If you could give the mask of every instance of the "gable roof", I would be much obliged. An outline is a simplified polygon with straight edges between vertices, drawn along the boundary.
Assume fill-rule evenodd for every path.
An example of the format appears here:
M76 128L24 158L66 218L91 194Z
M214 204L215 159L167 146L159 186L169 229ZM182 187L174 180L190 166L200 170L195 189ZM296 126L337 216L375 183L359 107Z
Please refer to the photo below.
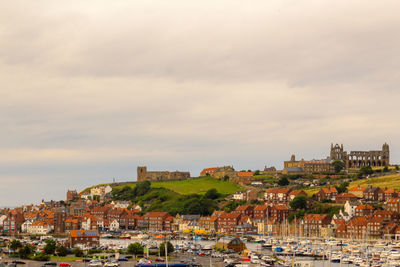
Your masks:
M206 168L202 170L200 174L202 175L216 171L218 169L215 167L211 168Z
M338 193L337 189L334 187L323 187L325 188L321 188L322 192L326 193L324 194Z
M355 191L359 192L363 192L366 188L366 187L357 186L355 187L349 188L348 191L351 192Z
M253 172L237 172L238 177L253 177L253 175L254 177Z
M71 230L70 233L71 237L98 237L99 235L97 231L89 230Z

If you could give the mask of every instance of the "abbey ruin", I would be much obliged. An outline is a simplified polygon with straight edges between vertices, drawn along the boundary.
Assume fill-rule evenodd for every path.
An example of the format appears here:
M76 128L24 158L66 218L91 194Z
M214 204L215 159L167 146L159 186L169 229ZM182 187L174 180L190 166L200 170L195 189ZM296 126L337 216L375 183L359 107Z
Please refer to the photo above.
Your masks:
M292 155L290 161L284 161L284 165L283 174L294 173L306 173L329 172L333 172L332 162L337 161L335 160L344 161L346 169L353 168L361 168L365 166L380 167L389 166L390 162L390 157L389 146L386 142L382 147L382 150L360 151L352 151L348 152L344 151L343 145L335 145L331 144L330 156L325 159L311 160L306 160L302 159L298 161L296 160L295 155Z
M331 145L330 159L333 161L338 160L344 161L346 168L360 168L364 166L369 166L373 167L378 166L389 166L390 162L390 157L389 146L386 142L382 147L382 150L362 151L352 151L349 153L344 151L343 144L339 146L337 143L335 146L332 143Z

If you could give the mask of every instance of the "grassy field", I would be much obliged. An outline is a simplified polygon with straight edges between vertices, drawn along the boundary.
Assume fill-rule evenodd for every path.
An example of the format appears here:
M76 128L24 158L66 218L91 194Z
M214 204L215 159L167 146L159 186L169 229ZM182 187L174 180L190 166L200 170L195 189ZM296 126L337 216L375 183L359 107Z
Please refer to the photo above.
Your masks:
M51 256L50 260L53 261L67 262L68 261L74 261L82 259L82 257L68 256L64 257L56 256Z
M376 187L385 188L385 187L389 188L393 188L397 190L400 190L400 174L394 174L392 175L384 176L376 178L371 178L354 181L350 183L350 187L359 186L357 185L363 186L372 185Z
M226 194L232 194L237 191L243 189L236 184L226 181L209 177L204 177L200 178L192 178L187 180L173 181L163 181L151 182L151 187L156 188L166 188L183 195L192 194L203 194L210 189L215 188L219 193ZM126 186L134 187L137 184L133 183L131 184L127 184L116 186L118 188Z
M354 187L359 185L365 187L369 185L382 188L384 189L385 187L389 188L393 188L397 190L400 190L400 174L393 174L391 175L390 175L374 178L363 179L354 181L350 183L349 188ZM311 196L319 191L321 187L311 187L304 190L309 196Z

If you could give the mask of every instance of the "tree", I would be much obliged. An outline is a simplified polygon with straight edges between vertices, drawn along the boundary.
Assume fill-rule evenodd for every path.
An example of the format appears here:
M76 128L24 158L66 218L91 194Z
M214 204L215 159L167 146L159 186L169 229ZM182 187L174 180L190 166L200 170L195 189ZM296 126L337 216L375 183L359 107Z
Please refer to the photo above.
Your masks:
M145 181L137 183L135 188L134 189L134 195L137 196L142 196L149 192L150 190L151 185L150 181Z
M399 165L395 165L395 170L399 170Z
M289 181L287 177L285 176L284 176L278 181L278 185L283 186L289 185L290 182Z
M217 199L221 196L215 188L211 188L213 189L209 189L205 194L204 197L208 199Z
M75 247L72 251L73 254L77 257L83 257L84 255L83 251L78 247Z
M163 242L160 244L159 251L160 249L160 254L161 256L165 256L165 242ZM174 252L174 247L168 240L167 245L167 253L169 254L173 252Z
M295 210L302 209L306 209L307 207L307 197L303 195L297 195L289 204L291 208Z
M332 163L332 164L334 168L335 172L336 173L340 173L345 167L345 163L343 161L337 160Z
M63 257L68 255L68 250L65 246L61 245L60 245L56 247L56 251L57 255Z
M223 178L224 181L228 181L229 180L229 176L227 175L226 174Z
M127 249L127 253L130 254L134 255L135 257L135 259L138 254L142 254L144 253L144 249L143 247L140 243L137 242L129 244L128 248Z
M359 171L359 176L361 176L373 174L373 170L372 170L371 166L363 166Z
M383 170L383 172L389 172L389 170L388 166L385 166Z
M343 182L338 186L336 186L336 188L339 194L347 191L347 187L349 186L349 182Z
M45 244L44 251L45 253L50 255L54 254L54 253L56 249L56 241L53 239L47 239L46 241L45 239L46 246Z
M29 255L33 253L34 249L34 247L32 245L28 244L27 243L24 247L20 248L18 252L19 256L21 259L25 259L29 258Z
M14 250L15 251L19 248L20 248L22 247L22 243L20 241L15 239L16 240L11 241L10 246L10 248Z
M255 170L254 175L260 175L260 170Z

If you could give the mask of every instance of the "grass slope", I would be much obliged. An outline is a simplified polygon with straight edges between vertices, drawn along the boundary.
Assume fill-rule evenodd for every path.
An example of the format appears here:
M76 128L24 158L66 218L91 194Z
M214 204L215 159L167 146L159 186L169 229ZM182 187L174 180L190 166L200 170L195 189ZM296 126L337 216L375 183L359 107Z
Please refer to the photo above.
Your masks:
M229 195L234 193L239 190L242 190L242 188L236 184L230 182L217 179L210 177L204 177L200 178L192 178L187 180L171 181L159 181L151 182L151 188L166 188L183 195L194 194L202 194L206 193L210 189L215 188L219 193ZM118 185L117 188L120 188L126 186L134 187L136 186L135 182L130 184Z
M372 185L376 187L385 188L385 187L389 188L393 188L397 190L400 190L400 174L392 174L394 175L390 175L374 178L370 178L351 182L349 187L354 187L359 185L362 186Z
M350 183L349 188L354 187L359 185L365 187L368 185L371 185L375 187L385 188L385 187L389 188L393 188L397 190L400 190L400 174L394 174L390 175L374 178L363 179L354 181ZM313 187L303 190L310 196L311 196L319 191L321 187Z

